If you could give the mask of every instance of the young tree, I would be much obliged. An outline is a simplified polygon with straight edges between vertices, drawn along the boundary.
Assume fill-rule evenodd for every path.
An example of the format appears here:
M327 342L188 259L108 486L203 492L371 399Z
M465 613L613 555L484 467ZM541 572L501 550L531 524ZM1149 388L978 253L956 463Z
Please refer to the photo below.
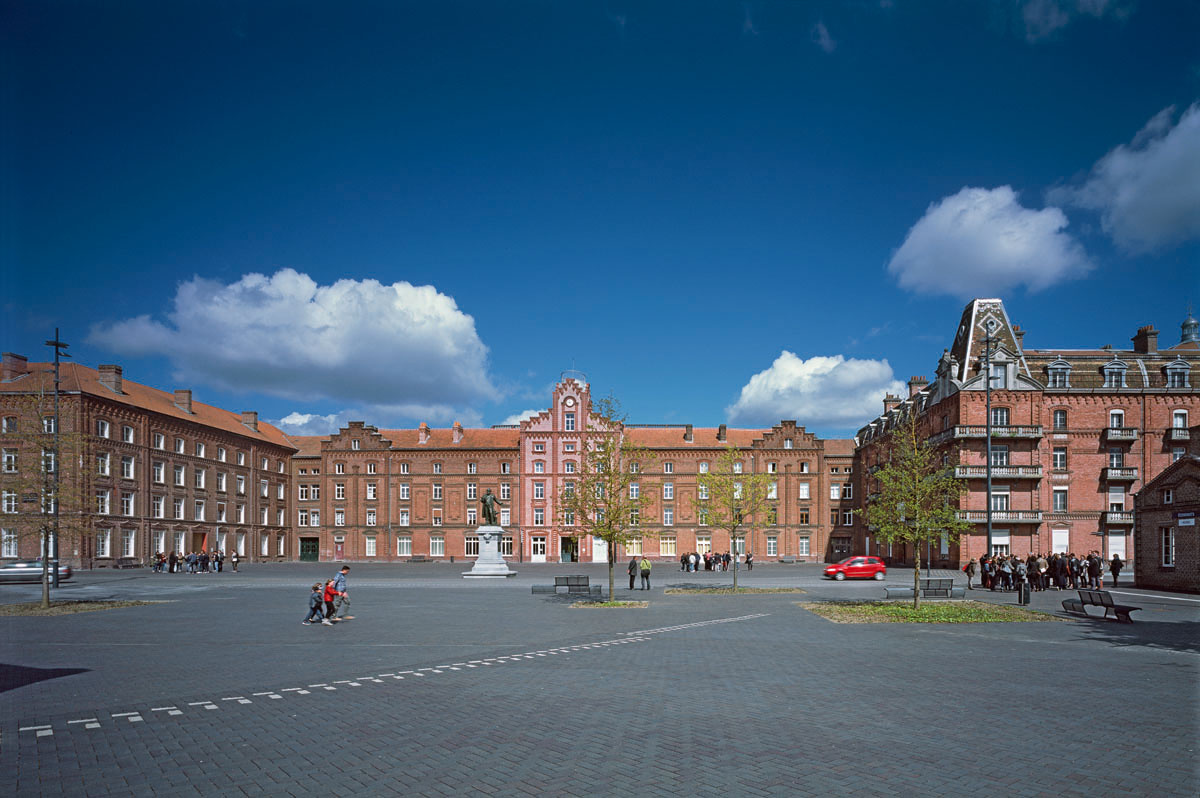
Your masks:
M642 538L647 533L639 526L651 501L648 492L640 490L640 472L648 467L655 457L648 449L636 445L626 436L619 403L611 396L594 403L582 440L583 461L580 470L560 494L559 508L560 521L565 529L572 530L577 538L589 534L606 542L608 553L609 599L614 598L614 572L618 547Z
M953 466L942 465L936 452L920 435L916 414L910 412L892 432L890 460L874 477L879 483L878 496L859 511L881 542L911 543L914 550L914 608L919 608L920 590L921 544L939 539L944 535L951 541L956 541L971 525L957 517L956 508L966 485L953 477Z
M43 567L42 590L42 607L49 607L50 567L52 544L56 534L60 548L82 539L90 528L90 515L85 493L88 483L83 466L85 437L73 430L56 430L53 394L16 395L5 403L2 413L6 418L8 427L2 437L3 464L0 468L0 488L3 504L1 511L6 533L15 534L18 552L22 540L36 539ZM60 422L66 419L60 414Z
M708 472L699 474L697 496L693 501L698 517L702 517L708 525L728 532L730 548L735 557L734 578L734 591L738 589L737 541L745 537L748 526L755 520L755 516L766 508L770 500L771 476L764 473L747 473L744 468L744 456L736 447L728 446L717 458Z

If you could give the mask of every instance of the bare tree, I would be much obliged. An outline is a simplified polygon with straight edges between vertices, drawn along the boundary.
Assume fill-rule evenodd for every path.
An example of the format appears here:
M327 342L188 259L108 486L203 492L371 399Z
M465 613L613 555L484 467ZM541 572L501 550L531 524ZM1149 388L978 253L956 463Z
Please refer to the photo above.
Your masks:
M766 509L771 498L771 477L767 474L746 472L744 468L744 456L736 447L728 446L717 458L708 472L699 474L697 497L693 500L698 518L708 525L728 532L730 549L735 558L734 577L734 591L738 589L737 542L745 537L749 525L755 521L758 514Z

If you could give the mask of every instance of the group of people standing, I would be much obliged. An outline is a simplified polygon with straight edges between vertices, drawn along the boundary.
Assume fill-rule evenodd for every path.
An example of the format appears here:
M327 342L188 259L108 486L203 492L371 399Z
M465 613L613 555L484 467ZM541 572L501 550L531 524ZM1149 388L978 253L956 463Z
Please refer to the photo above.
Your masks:
M972 580L978 573L981 588L996 591L1015 590L1027 582L1032 590L1044 591L1052 587L1057 590L1076 589L1104 589L1105 561L1098 551L1094 551L1081 558L1072 553L1054 553L1048 557L1032 553L1024 560L1015 556L985 556L977 560L972 558L963 569L968 578L968 588L973 589ZM1107 564L1113 587L1118 586L1118 577L1125 564L1115 553Z
M733 559L729 552L722 553L711 553L707 552L700 554L694 552L684 554L680 556L681 571L688 572L698 571L702 565L704 571L728 571ZM747 569L753 570L753 555L748 552L745 556L745 562Z
M330 625L343 620L352 620L354 616L347 614L350 606L347 584L347 577L350 567L344 565L333 578L323 582L317 582L312 585L309 600L309 613L303 621L303 625L312 625L315 619L323 625Z
M152 571L158 573L181 573L185 572L190 574L201 573L222 572L225 559L224 551L216 550L211 553L207 551L190 552L181 554L173 551L168 555L162 552L157 552L152 559ZM237 571L240 558L235 551L230 557L233 572Z

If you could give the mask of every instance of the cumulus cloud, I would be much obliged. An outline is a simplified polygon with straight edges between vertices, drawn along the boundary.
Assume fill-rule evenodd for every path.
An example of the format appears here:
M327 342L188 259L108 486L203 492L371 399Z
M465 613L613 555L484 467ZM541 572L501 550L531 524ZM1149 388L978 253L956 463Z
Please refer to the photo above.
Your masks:
M270 276L249 273L230 285L196 276L178 287L171 311L164 322L145 315L92 327L88 342L121 355L162 355L169 359L181 384L200 383L232 391L249 391L296 400L343 400L359 405L430 411L450 418L456 408L478 400L494 398L497 392L487 373L487 349L476 332L473 318L459 310L454 300L429 286L346 279L321 287L307 275L286 268Z
M293 412L282 418L268 421L286 434L308 436L312 435L325 436L335 432L345 425L349 419L344 414L338 413L323 415Z
M1079 207L1099 212L1103 228L1120 247L1130 252L1147 252L1200 237L1200 105L1192 104L1174 125L1175 107L1169 107L1152 117L1128 145L1119 145L1095 164L1086 180L1078 185L1057 187L1048 193L1050 201Z
M1023 0L1020 5L1020 13L1025 32L1026 40L1032 44L1049 37L1056 31L1068 25L1076 18L1083 17L1125 19L1131 12L1131 4L1118 0Z
M537 415L545 409L541 408L539 409L530 409L511 415L499 423L503 425L515 425L520 423Z
M754 375L742 389L738 400L726 410L731 423L754 425L774 424L783 419L793 419L809 427L857 427L879 414L884 395L890 392L899 395L906 390L904 384L894 378L892 369L886 360L847 359L843 356L815 356L805 360L785 349L769 368Z
M815 44L827 54L833 53L837 46L837 42L832 37L824 23L819 21L811 28L810 37Z
M1086 273L1092 266L1080 244L1064 231L1069 221L1057 206L1036 210L1022 207L1012 187L1004 186L993 189L967 188L930 206L912 228L888 264L888 271L897 277L901 287L923 293L946 293L958 296L999 295L1021 284L1033 292Z

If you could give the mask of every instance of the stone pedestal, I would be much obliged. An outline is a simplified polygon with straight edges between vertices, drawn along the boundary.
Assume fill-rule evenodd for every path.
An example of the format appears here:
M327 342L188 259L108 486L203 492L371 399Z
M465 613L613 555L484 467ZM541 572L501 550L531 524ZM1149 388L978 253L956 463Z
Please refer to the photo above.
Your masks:
M502 578L515 576L517 572L510 570L507 564L501 555L499 549L500 542L503 531L500 526L481 526L476 529L479 540L479 555L470 571L463 572L464 578Z

